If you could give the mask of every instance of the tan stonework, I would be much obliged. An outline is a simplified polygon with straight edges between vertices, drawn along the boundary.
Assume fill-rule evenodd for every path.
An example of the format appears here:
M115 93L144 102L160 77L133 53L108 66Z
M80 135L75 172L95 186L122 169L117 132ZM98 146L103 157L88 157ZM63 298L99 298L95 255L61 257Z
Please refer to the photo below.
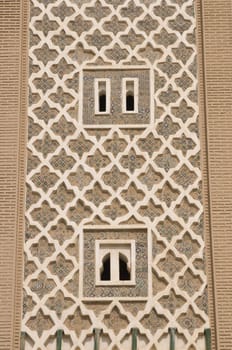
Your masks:
M230 222L231 214L230 155L231 139L230 135L231 89L231 52L230 37L231 9L228 1L207 1L203 3L197 0L198 28L198 61L200 90L201 154L205 216L205 232L208 282L209 312L213 334L212 349L231 348L231 276ZM137 169L138 163L122 159L115 167L119 174L125 174L124 184L120 183L122 176L109 180L111 184L106 188L103 180L91 186L93 175L100 171L99 165L86 167L84 161L77 167L72 165L75 151L67 152L68 148L56 150L61 141L74 134L73 141L77 138L75 117L77 102L66 109L69 116L57 117L63 107L72 100L72 96L60 88L53 87L52 77L48 73L34 78L33 85L44 94L52 88L51 100L55 104L44 102L40 104L40 93L33 91L31 101L38 106L34 110L35 116L29 118L29 136L32 140L28 158L28 169L33 175L28 185L27 208L33 207L32 214L45 228L55 212L59 212L72 202L72 190L66 182L59 181L61 174L68 171L68 180L72 185L82 189L89 186L80 205L80 221L92 209L98 205L97 198L100 190L104 196L119 187L122 201L130 211L138 200L143 205L143 194L155 184L162 184L154 194L165 208L170 208L179 196L178 192L194 184L194 177L188 172L199 167L199 152L188 158L193 168L180 167L175 171L175 155L167 148L154 159L159 171L152 165L137 174L144 187L138 186L138 180L125 187L128 180ZM107 327L111 324L122 340L120 344L111 345L113 350L130 344L128 323L137 312L126 301L111 308L105 303L94 305L83 303L81 309L72 303L78 296L79 272L72 273L72 278L63 281L66 289L71 294L71 298L59 288L51 294L58 282L54 282L53 273L57 271L57 278L62 281L67 272L79 259L77 252L79 242L72 240L74 229L67 216L61 217L51 225L46 235L42 234L36 220L26 225L26 240L31 242L28 246L29 259L25 258L25 276L29 280L25 294L24 315L31 315L24 324L44 339L44 346L53 346L55 342L55 330L51 333L55 318L48 316L47 310L52 310L59 319L66 310L71 310L64 324L78 335L82 330L78 328L80 321L88 334L82 344L75 341L75 348L91 347L93 342L92 334L88 332L93 317L87 310L92 309L101 314L102 323ZM25 71L26 46L22 45L20 54L19 46L20 40L10 33L6 55L1 58L1 65L7 74L7 80L1 79L4 95L9 97L6 109L1 105L3 116L1 123L2 133L10 142L6 154L4 146L0 166L7 181L8 191L1 214L6 242L1 235L3 264L1 268L9 283L4 282L0 292L2 297L12 296L1 308L0 341L1 349L19 349L19 325L21 316L20 293L22 257L23 183L25 119L26 94ZM127 64L140 64L144 58L153 64L162 57L164 48L173 43L175 34L163 29L154 34L155 40L164 47L157 49L149 43L144 48L141 40L144 33L149 34L151 26L156 31L160 22L173 15L169 28L180 33L189 29L190 18L175 17L175 6L183 6L188 2L180 0L162 2L166 10L157 4L155 18L148 13L144 18L140 6L134 6L131 0L120 12L120 17L115 16L104 22L104 30L116 31L114 35L126 28L125 15L133 22L139 16L137 27L142 33L132 26L128 34L133 45L141 45L136 56L127 60ZM162 256L158 264L170 274L195 255L202 243L203 225L201 220L192 223L190 232L186 231L181 240L178 236L185 225L186 215L192 215L195 206L189 206L194 201L201 201L200 181L182 201L178 201L177 213L183 220L172 221L173 217L165 216L158 222L153 244L155 253ZM49 3L38 0L39 6L32 8L33 16L38 17L33 26L47 36L49 30L55 32L52 41L62 52L66 45L73 45L73 34L59 29L59 23L65 19L61 16L73 17L68 28L81 36L83 25L91 27L91 22L110 15L108 4L116 9L123 1L98 1L94 9L84 0L85 16L76 15L73 7L64 2L60 8L52 5L52 18L40 10ZM172 137L171 147L184 154L195 148L196 137L192 139L180 134L176 137L175 127L179 119L184 123L196 112L184 101L171 108L171 115L176 117L175 122L168 115L164 118L165 104L175 103L178 93L169 85L159 96L161 105L156 106L156 116L161 119L157 128L160 141ZM152 326L165 330L168 314L160 315L160 310L169 310L170 314L183 308L185 298L172 289L166 294L161 292L159 302L162 308L158 310L136 303L140 314L140 324L147 330L145 335L139 335L139 343L142 348L155 349L149 339ZM4 14L1 24L1 36L7 25L18 34L22 33L22 42L26 44L26 17L27 3L18 1L11 3L7 18ZM155 149L151 152L146 132L140 139L141 132L135 129L114 130L114 138L123 140L126 144L134 140L134 152L142 151L142 157L147 161L148 155L154 157ZM191 296L197 288L205 267L202 258L197 258L193 261L194 271L187 269L178 281L179 288ZM110 154L110 162L126 149L105 148L113 138L113 132L108 136L109 130L90 130L83 134L85 142L100 142L103 157ZM191 335L194 329L202 326L203 319L195 314L196 308L189 305L177 318L179 325ZM174 61L169 69L170 57L159 62L159 73L155 75L155 89L162 89L166 83L163 73L171 76L179 69ZM192 54L191 48L181 44L173 49L174 58L186 64ZM35 51L44 63L57 58L57 51L45 44ZM168 287L167 275L158 276L154 268L152 285L154 295ZM73 68L69 61L57 59L50 71L62 78L64 69L71 74ZM126 59L127 46L122 49L117 42L113 48L106 50L106 59ZM94 58L94 50L80 43L77 47L78 63ZM207 307L205 288L195 300L197 308L205 314ZM178 89L186 89L191 82L184 72L174 80ZM35 315L36 295L40 298L47 295L46 304ZM92 213L88 223L105 224L108 219ZM139 223L138 216L133 209L131 218L123 214L122 223ZM89 46L98 38L99 34L96 29L85 39ZM64 343L69 347L74 346L74 335L64 335ZM13 59L10 90L6 89L5 81L9 82L9 58ZM38 272L38 262L50 262L47 270ZM65 86L74 91L77 84L73 84L74 77L65 81ZM161 255L167 244L175 241L175 249L167 250L165 255ZM147 213L147 218L151 217L147 200L140 213ZM105 349L109 346L111 340L105 333L102 339ZM197 134L197 123L189 123L189 131ZM38 74L41 65L32 64L31 73ZM44 125L55 119L50 124L52 132L43 132ZM32 45L38 45L40 36L34 35L31 40ZM128 330L122 335L118 325L119 320ZM190 47L194 42L192 32L186 35ZM124 46L130 43L125 35L119 35ZM4 13L8 5L4 2L0 4L0 12ZM192 102L196 101L196 94L192 91L188 94ZM177 341L184 345L183 335L177 333ZM27 336L27 346L33 346L33 337ZM17 210L4 210L13 204L17 203ZM12 109L9 101L14 90L16 86ZM41 157L51 159L51 163L41 163ZM166 133L162 123L169 125L170 133ZM13 170L19 181L7 174ZM195 75L195 63L189 69ZM59 254L51 258L59 245ZM192 16L192 6L185 13ZM14 19L13 26L4 20ZM51 182L47 184L42 170ZM151 1L144 1L145 6L151 6ZM3 180L3 195L7 186ZM169 229L175 222L175 232ZM167 232L163 228L162 221L167 225ZM166 179L173 165L174 171ZM193 345L189 345L188 350L196 349ZM29 287L35 292L28 294ZM79 176L78 171L88 176ZM39 172L32 171L39 166ZM10 159L10 149L14 157ZM160 346L168 345L161 341ZM19 157L15 163L16 152ZM22 189L18 193L19 183ZM42 212L47 214L42 218Z
M143 303L137 320L140 334L146 334L146 340L140 339L140 345L150 350L154 345L160 350L169 344L168 327L178 328L177 346L188 350L193 346L204 349L203 331L209 326L207 309L202 307L207 283L204 267L204 247L202 219L201 173L198 160L200 148L198 130L198 122L196 48L194 36L195 20L193 1L178 2L172 1L153 2L128 0L119 3L100 0L89 2L33 0L31 10L30 76L29 83L31 92L29 110L30 125L29 142L27 212L28 226L25 253L27 257L26 277L24 287L30 301L24 315L22 329L27 333L26 345L30 339L45 346L57 329L58 319L62 320L64 331L80 349L91 348L92 335L91 328L97 322L109 339L111 348L129 347L133 315L122 303L140 299ZM116 231L118 237L134 239L136 243L136 282L134 287L111 287L95 286L95 239L115 239ZM95 115L95 78L110 81L111 99L109 116ZM138 113L123 115L123 78L138 79ZM94 317L86 305L86 298L98 298L99 313ZM105 304L106 299L111 299L111 303L101 309L101 303ZM116 230L113 234L107 229L107 225ZM34 325L42 323L37 333ZM125 330L118 328L121 324L125 326ZM176 306L171 309L172 300ZM60 302L56 307L55 300Z
M12 1L0 1L0 97L0 198L1 202L0 209L0 216L1 222L0 235L1 239L0 248L0 306L1 310L0 321L0 347L2 350L19 349L20 343L22 300L23 249L24 235L25 189L26 147L27 121L27 89L28 47L27 43L28 31L28 1L12 0Z
M231 131L232 127L231 114L231 99L232 83L231 58L232 48L231 39L232 35L231 30L232 13L230 0L218 1L207 1L197 1L198 28L199 74L200 89L199 94L200 98L201 132L201 147L204 193L206 250L207 262L209 312L213 337L212 342L212 349L230 349L232 345L232 340L230 335L232 331L231 316L232 312L231 293L232 289L231 268L232 264L231 245L231 217L232 211L231 200L232 196L231 175L231 152L232 148ZM221 24L217 28L217 23Z

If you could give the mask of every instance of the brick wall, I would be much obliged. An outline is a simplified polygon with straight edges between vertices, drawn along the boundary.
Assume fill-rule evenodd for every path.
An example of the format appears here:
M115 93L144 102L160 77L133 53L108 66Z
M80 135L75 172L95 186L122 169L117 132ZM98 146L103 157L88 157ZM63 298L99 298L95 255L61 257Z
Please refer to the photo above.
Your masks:
M231 153L232 145L231 93L232 89L231 55L232 41L231 24L232 16L230 0L205 0L204 2L197 0L198 12L198 26L199 48L202 40L202 57L199 61L200 67L200 91L202 131L202 146L203 154L205 203L209 210L206 211L206 231L210 306L211 324L213 332L217 329L217 345L213 336L213 349L231 349L232 341L231 335L232 331L231 317L232 313L232 281L231 277L232 255L231 225L232 219ZM27 1L13 0L9 1L1 0L0 5L0 73L1 80L0 119L0 195L1 199L0 210L1 223L0 232L1 236L0 253L1 258L0 273L1 277L0 284L1 315L0 320L0 349L19 349L19 326L21 315L21 271L22 259L21 248L23 240L22 236L23 214L24 184L25 119L26 101L26 65ZM201 36L201 26L203 27L204 37ZM201 19L200 12L203 8L203 12ZM213 264L210 263L213 253ZM206 89L202 90L205 83ZM21 56L20 47L23 53Z
M214 1L213 0L197 1L198 17L198 42L202 60L199 60L200 70L200 97L201 107L202 141L204 180L204 191L206 215L205 227L207 247L209 293L209 306L213 336L212 349L231 349L232 343L231 335L232 331L231 317L232 313L232 241L231 237L232 209L231 165L232 133L231 103L232 81L231 59L232 47L232 21L231 0L222 0Z
M27 44L26 40L27 32L27 12L28 0L0 0L0 7L0 120L0 216L1 220L0 231L0 255L1 259L0 270L0 307L1 311L0 322L0 350L19 349L19 338L21 315L22 273L23 218L24 192L25 145L26 97L26 90Z

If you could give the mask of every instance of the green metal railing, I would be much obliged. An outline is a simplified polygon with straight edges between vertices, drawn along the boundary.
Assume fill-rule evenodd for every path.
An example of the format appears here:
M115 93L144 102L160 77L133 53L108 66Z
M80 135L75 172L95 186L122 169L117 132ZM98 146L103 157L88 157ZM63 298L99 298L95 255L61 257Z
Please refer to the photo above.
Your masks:
M176 328L169 328L170 340L170 350L175 350L175 340Z
M137 342L138 328L132 328L132 350L137 350Z
M100 350L100 338L102 331L103 330L99 328L95 328L93 329L94 341L94 350ZM131 329L132 341L132 345L131 349L134 350L138 350L137 340L139 331L138 328L133 328ZM170 341L169 346L169 350L175 350L175 346L176 328L169 328ZM63 330L59 329L56 333L56 350L62 350ZM211 350L211 330L208 328L204 330L206 350ZM25 332L21 332L20 349L21 350L25 350L25 340L26 342L27 333Z
M206 350L211 350L211 329L207 328L209 329L205 329L204 333L205 335Z
M63 334L63 330L57 330L56 335L56 350L62 350L62 342Z
M93 329L94 337L94 350L99 350L100 348L100 335L102 331L102 329L96 328Z
M25 348L25 342L26 332L21 332L20 345L20 350L24 350Z

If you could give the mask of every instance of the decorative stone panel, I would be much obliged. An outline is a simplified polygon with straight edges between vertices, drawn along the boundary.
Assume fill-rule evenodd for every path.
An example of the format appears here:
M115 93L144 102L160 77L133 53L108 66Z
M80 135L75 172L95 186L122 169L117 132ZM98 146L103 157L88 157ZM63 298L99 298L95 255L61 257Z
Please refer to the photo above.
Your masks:
M63 329L70 350L93 348L92 331L94 327L102 328L105 349L130 349L131 327L138 327L140 348L147 350L161 350L169 346L169 327L177 328L176 347L185 350L204 349L203 331L209 324L205 299L206 281L204 258L203 206L201 200L201 175L199 153L197 86L194 1L154 0L91 0L31 0L30 41L29 115L30 123L28 144L27 203L27 224L25 247L25 303L22 330L27 333L26 345L29 350L55 346L56 329ZM148 248L141 251L141 271L137 272L136 285L132 288L111 288L112 297L109 289L94 285L94 240L111 237L136 240ZM92 80L103 73L109 79L109 71L115 84L115 103L119 103L118 81L130 72L136 79L140 73L149 84L144 84L144 98L139 100L140 114L129 114L126 121L118 111L110 120L93 116L88 98L92 95Z
M148 297L148 240L147 236L148 234L146 229L138 229L134 228L128 228L124 229L122 228L113 230L108 228L92 229L84 229L84 240L83 249L84 253L83 262L83 298L89 298L112 299L115 297L134 299L140 297ZM117 286L106 285L104 286L97 286L95 281L96 269L96 255L95 244L96 240L110 240L120 243L120 240L135 240L135 285Z
M97 125L104 125L108 126L113 124L124 125L128 124L137 125L149 124L153 116L151 116L151 110L150 106L153 99L151 99L151 89L150 76L152 73L147 69L112 69L108 70L105 68L99 69L99 67L94 67L90 70L83 70L83 94L82 117L84 125L93 125L97 128ZM99 78L102 79L109 79L110 98L110 108L109 113L100 114L96 114L94 106L95 98L95 91L94 80ZM128 113L130 112L123 112L123 94L125 94L123 87L123 78L127 78L129 79L134 78L138 79L138 112Z

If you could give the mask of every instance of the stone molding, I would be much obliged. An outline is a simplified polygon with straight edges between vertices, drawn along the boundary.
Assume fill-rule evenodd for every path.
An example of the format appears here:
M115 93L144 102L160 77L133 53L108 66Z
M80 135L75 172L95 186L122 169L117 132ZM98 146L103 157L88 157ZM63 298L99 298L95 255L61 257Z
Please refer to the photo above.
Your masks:
M0 74L1 78L0 89L1 98L0 103L0 183L0 196L1 200L0 213L1 223L0 234L1 238L0 251L1 262L0 267L0 274L1 278L0 287L1 312L0 323L0 348L4 350L19 349L20 343L22 292L23 258L24 228L25 176L26 160L27 109L27 87L28 47L27 43L28 31L28 15L29 11L28 7L29 3L27 0L0 1Z

